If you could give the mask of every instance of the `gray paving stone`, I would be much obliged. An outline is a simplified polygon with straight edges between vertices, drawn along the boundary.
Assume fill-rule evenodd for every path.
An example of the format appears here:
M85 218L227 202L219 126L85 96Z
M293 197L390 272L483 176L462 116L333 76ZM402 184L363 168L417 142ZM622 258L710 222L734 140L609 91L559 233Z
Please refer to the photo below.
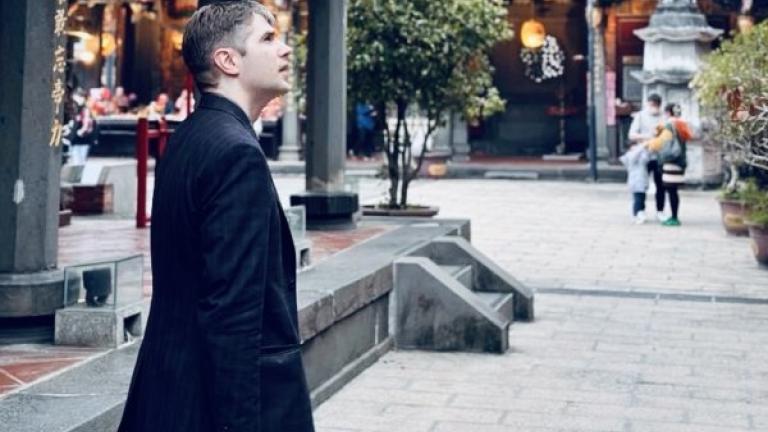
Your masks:
M498 425L476 424L461 422L438 422L432 432L509 432L513 430L532 432L556 432L559 430L555 428L547 428L527 426L523 429L511 429L509 425Z
M519 397L505 398L503 399L491 398L475 395L458 394L451 402L451 406L465 407L477 409L490 408L518 412L523 412L547 414L562 414L568 405L567 401L559 400L529 399Z
M585 404L575 403L568 406L565 411L565 415L571 415L598 418L610 417L615 418L619 417L631 420L639 419L644 420L683 422L685 419L685 412L682 408L640 407L633 406L631 407L609 404Z
M768 305L696 301L688 294L768 299L768 272L755 266L746 241L723 236L713 192L684 191L683 228L669 231L657 225L633 226L626 219L627 195L621 186L607 185L457 181L446 182L418 181L410 194L415 201L440 205L442 215L473 218L473 244L525 283L544 288L571 286L583 295L538 294L536 322L510 326L510 352L497 356L391 352L317 411L319 425L356 430L377 430L394 425L405 416L422 421L406 427L430 426L432 431L570 431L735 432L768 428ZM369 403L388 408L342 420L328 418L358 403ZM504 412L499 424L487 424L472 418L471 410ZM578 205L579 212L570 212L564 224L561 208ZM404 381L410 383L405 388L380 388ZM463 421L439 416L464 416ZM393 404L406 408L389 409Z
M383 415L399 418L416 418L432 420L436 422L443 421L455 421L476 424L498 424L504 414L504 411L473 407L472 408L456 407L434 407L426 408L419 406L395 404L391 404L384 410Z
M749 415L742 413L726 412L728 411L706 409L706 410L693 408L688 411L689 421L693 424L698 424L714 426L725 426L737 428L749 428L751 421Z
M503 385L499 385L499 379L495 382L488 382L484 383L471 380L467 380L462 382L440 381L414 379L406 390L418 391L439 392L445 392L457 395L451 403L457 406L464 406L461 404L456 404L456 398L471 398L474 396L482 396L484 401L491 397L495 400L500 400L503 405L507 399L515 397L520 393L522 387ZM493 402L487 402L484 406L493 407Z
M740 428L733 426L724 427L720 426L710 426L698 424L685 424L665 422L634 421L636 422L632 422L631 429L632 432L714 432L739 432L746 431L751 429Z
M354 401L368 401L384 403L404 403L425 406L445 406L452 395L447 393L429 392L424 392L409 390L399 390L391 389L371 388L359 386L353 386L344 389L332 397L335 399Z
M585 404L615 404L627 406L631 403L632 397L630 392L620 393L596 392L556 390L537 388L524 388L519 396L529 399L534 399L564 401L568 404L578 403Z
M608 431L616 432L625 430L626 421L622 418L618 417L612 418L599 418L580 416L547 416L532 414L508 412L503 421L504 424L515 428L510 430L524 430L529 427L543 427L573 430Z

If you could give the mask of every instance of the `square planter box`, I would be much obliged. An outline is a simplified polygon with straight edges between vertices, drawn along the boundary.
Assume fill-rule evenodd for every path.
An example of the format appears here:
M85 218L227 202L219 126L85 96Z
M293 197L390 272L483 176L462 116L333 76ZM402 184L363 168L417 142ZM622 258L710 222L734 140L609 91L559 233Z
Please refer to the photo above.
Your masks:
M100 184L98 185L73 185L73 195L72 210L74 214L95 214L112 213L114 208L113 199L113 184Z

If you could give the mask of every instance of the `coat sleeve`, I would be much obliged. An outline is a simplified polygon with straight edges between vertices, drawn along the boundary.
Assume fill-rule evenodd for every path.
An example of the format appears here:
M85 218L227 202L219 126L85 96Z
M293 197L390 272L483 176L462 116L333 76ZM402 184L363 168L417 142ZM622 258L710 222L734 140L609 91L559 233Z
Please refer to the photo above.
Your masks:
M260 418L261 397L260 392L260 358L265 285L269 219L274 202L269 185L267 167L262 155L255 147L245 144L231 148L213 164L209 176L203 176L203 199L201 207L201 242L203 254L203 286L198 298L198 321L203 340L202 354L206 360L206 389L216 431L261 431Z
M628 135L628 139L633 142L635 141L639 141L642 139L641 130L641 113L636 113L633 117L629 130Z
M666 142L674 138L673 134L669 129L665 127L656 137L648 141L648 147L650 151L658 153L663 147Z

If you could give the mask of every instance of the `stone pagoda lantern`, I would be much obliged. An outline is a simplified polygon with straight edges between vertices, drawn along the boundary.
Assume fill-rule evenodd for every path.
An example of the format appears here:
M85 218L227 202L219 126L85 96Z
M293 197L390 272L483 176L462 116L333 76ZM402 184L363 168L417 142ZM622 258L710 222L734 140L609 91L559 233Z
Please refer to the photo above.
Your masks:
M702 56L710 51L712 43L723 31L709 26L704 15L699 10L695 0L660 0L655 11L651 16L649 26L635 31L636 35L644 41L643 70L632 75L643 84L644 99L650 94L655 93L661 96L664 104L671 102L677 103L682 107L683 116L697 132L697 139L688 144L688 167L686 175L689 181L702 184L719 182L721 168L718 153L709 146L703 146L701 138L701 123L699 105L689 85L696 72L700 69Z

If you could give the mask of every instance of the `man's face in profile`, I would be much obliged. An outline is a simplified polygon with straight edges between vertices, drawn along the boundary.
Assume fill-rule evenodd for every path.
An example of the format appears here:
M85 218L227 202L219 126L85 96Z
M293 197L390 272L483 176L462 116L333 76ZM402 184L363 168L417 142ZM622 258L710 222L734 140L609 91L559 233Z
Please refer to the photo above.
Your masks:
M284 94L290 90L291 60L291 48L279 40L274 29L263 16L255 14L251 26L251 31L245 42L246 53L242 58L240 70L240 80L245 88L250 92L273 93L275 97Z

